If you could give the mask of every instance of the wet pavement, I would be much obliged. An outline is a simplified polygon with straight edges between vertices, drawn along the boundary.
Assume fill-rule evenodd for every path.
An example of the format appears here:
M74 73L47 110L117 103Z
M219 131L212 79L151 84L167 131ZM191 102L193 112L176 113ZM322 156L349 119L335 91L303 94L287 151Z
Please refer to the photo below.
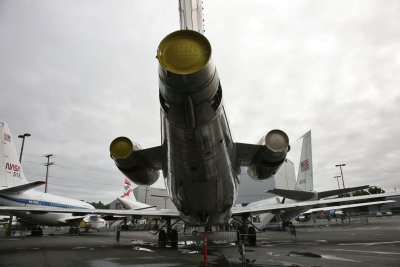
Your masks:
M244 247L244 257L248 263L243 265L238 246L228 245L209 248L208 266L364 266L400 266L400 216L373 218L367 223L339 224L300 225L296 226L296 239L287 232L281 231L270 231L257 233L257 247ZM73 236L57 231L46 230L47 235L41 237L17 236L10 238L4 237L4 231L0 231L0 266L52 266L63 267L70 266L117 267L140 266L203 266L202 244L198 243L187 242L186 246L182 241L177 249L157 247L157 237L147 232L121 232L120 242L116 243L116 233L111 231L85 233L78 236Z

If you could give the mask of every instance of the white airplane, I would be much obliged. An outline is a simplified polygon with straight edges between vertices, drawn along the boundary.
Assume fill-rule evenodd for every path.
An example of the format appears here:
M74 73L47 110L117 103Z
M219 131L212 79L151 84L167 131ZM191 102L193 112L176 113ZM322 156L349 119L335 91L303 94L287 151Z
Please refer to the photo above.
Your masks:
M25 176L18 158L14 143L8 125L4 122L0 122L0 133L1 137L0 150L0 206L17 207L41 207L45 209L50 208L61 208L68 209L72 208L87 209L95 209L91 204L81 201L41 192L34 190L35 187L45 184L43 181L28 182ZM59 226L63 225L76 226L84 219L87 224L86 227L91 227L98 230L100 224L104 224L104 220L95 216L86 217L81 215L75 216L70 213L50 213L22 211L10 211L11 215L16 216L26 223L36 226L44 225L49 226ZM41 231L41 228L36 229Z
M284 198L274 197L250 203L249 203L248 207L256 207L264 205L290 204L308 201L317 200L324 198L364 189L369 187L369 185L355 187L343 189L339 189L317 192L313 190L313 168L312 147L311 130L302 136L303 140L300 160L297 179L294 190L276 189L268 190L268 192L275 194ZM266 213L258 215L259 219L259 224L261 228L265 228L275 216L278 222L282 222L285 225L289 220L294 218L300 220L307 217L308 212L304 212L308 210L308 209L307 206L301 207L281 210L273 213ZM340 207L343 209L365 206L380 205L386 203L395 202L392 200L385 200L383 201L377 201L354 204L341 205ZM312 210L329 210L331 209L319 208L318 208Z
M383 200L379 201L375 201L360 203L341 205L323 207L310 209L302 213L295 217L295 220L299 222L304 222L308 221L311 217L311 214L319 212L328 212L327 215L331 218L343 218L348 214L348 210L354 208L366 206L377 206L389 203L391 203L396 202L393 200Z

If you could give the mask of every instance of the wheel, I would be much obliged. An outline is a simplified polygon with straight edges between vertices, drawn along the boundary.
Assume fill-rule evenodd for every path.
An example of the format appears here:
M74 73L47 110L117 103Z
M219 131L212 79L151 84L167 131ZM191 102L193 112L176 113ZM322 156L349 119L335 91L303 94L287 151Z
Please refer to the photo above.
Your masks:
M174 230L171 230L170 236L171 248L177 248L178 246L178 233L176 229L172 229Z
M252 226L248 228L248 241L250 246L256 246L256 231L254 227Z
M167 236L165 230L161 230L160 229L158 238L159 246L160 247L164 247L166 246Z

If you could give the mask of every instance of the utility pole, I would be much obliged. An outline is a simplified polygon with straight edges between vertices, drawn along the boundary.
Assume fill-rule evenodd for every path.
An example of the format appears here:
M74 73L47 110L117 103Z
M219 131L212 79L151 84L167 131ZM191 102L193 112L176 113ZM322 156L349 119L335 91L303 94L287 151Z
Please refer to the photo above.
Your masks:
M340 189L339 180L338 178L342 176L334 176L333 178L337 179L338 188Z
M47 163L45 164L46 168L46 180L45 189L45 193L47 193L48 181L48 174L49 166L54 164L54 162L50 162L50 157L54 156L52 155L54 154L48 154L44 156L47 157Z
M342 178L343 188L344 190L345 188L344 179L342 169L343 166L346 166L346 164L339 164L335 165L335 166L340 168Z

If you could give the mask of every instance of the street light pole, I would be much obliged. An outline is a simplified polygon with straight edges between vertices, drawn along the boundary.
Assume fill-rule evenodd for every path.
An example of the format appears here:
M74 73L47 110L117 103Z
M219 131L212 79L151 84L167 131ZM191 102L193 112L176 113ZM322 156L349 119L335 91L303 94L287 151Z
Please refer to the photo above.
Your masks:
M19 162L21 163L23 151L25 138L31 136L31 134L27 133L26 133L22 135L17 136L19 137L17 138L22 138L22 142L20 154L19 158ZM6 236L11 236L12 226L13 217L12 214L9 218L9 220L8 227L6 232Z
M337 181L338 187L340 189L339 181L338 178L342 176L334 176L333 179L334 177Z
M22 135L17 136L19 137L17 138L22 138L22 142L20 154L19 161L21 164L22 158L22 157L24 145L25 138L31 136L31 134L27 133L26 133Z
M48 159L46 165L45 163L46 169L46 180L45 189L45 193L47 193L48 181L48 174L49 166L54 164L54 163L49 161L51 156L53 156L53 154L48 154L44 156L48 158L46 159Z
M334 166L341 168L340 169L342 178L343 188L344 190L345 188L344 179L342 170L342 166L346 166L346 164L338 164Z

